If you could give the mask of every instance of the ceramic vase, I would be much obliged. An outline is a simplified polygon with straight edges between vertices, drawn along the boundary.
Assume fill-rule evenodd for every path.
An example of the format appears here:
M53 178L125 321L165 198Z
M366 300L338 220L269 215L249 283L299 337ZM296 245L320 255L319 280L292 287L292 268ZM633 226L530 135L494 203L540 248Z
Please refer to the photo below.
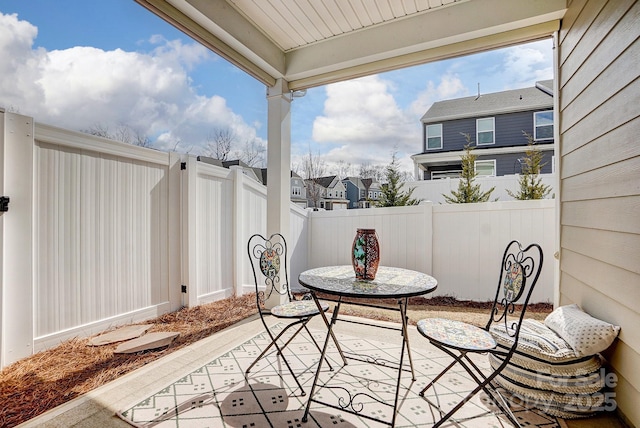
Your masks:
M374 280L378 268L380 256L379 243L375 229L362 229L358 228L353 242L352 251L352 262L356 279L361 280Z

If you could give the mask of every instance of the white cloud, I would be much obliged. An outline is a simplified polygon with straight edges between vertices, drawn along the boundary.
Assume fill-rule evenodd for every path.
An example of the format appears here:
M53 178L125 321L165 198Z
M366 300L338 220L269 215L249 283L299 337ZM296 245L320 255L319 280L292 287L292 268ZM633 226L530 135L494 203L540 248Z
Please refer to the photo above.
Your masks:
M42 72L42 68L46 66L47 60L45 51L41 49L33 50L33 41L37 35L37 28L26 21L20 21L16 14L6 15L0 14L0 64L0 106L14 110L20 110L23 106L25 98L40 102L44 96L43 88L36 81Z
M506 88L517 88L527 86L532 86L536 81L549 79L553 78L552 40L543 40L542 41L511 47L506 49L502 66L502 77L505 84Z
M413 153L420 138L420 125L399 107L393 95L393 83L376 75L330 85L326 87L326 97L323 114L316 117L313 126L313 142L332 148L325 155L328 163L335 163L342 159L355 165L364 163L377 164L389 164L394 147L404 158L407 153Z
M225 100L218 96L206 97L198 94L192 85L188 70L211 57L211 53L199 44L183 44L180 40L168 41L155 35L151 40L156 46L151 53L127 52L120 49L106 51L91 47L76 47L48 52L43 49L32 49L38 29L26 21L19 21L16 15L4 15L0 13L0 57L12 59L0 61L0 105L34 117L36 121L70 129L88 129L98 124L111 129L126 125L154 140L158 137L155 147L162 149L172 149L180 140L183 151L190 147L193 154L201 153L207 137L213 127L230 127L242 143L256 138L256 130L228 107Z
M410 112L415 115L418 121L424 115L434 102L467 96L469 92L459 77L455 75L446 74L441 77L439 85L437 85L431 80L427 82L426 89L420 92L415 100L411 104L409 108Z

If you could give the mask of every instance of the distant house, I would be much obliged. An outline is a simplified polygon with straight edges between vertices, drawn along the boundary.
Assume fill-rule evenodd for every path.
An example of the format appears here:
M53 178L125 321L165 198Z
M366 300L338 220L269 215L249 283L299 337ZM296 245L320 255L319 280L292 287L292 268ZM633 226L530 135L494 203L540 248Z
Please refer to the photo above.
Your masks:
M232 166L240 166L244 174L262 183L262 175L259 169L250 166L240 160L226 160L224 161L210 157L204 156L198 156L197 159L198 161L217 166L226 168L228 169Z
M225 168L229 168L232 166L241 166L244 174L255 179L257 181L266 186L267 184L267 168L261 168L251 167L240 160L221 161L221 160L203 156L199 156L196 160ZM291 172L290 199L295 204L303 208L307 208L307 203L306 190L304 181L299 175L292 171Z
M305 185L304 180L298 174L291 170L290 193L290 200L294 203L302 208L307 208L308 204ZM266 187L267 183L267 168L256 168L261 176L261 181Z
M346 197L346 186L341 182L337 176L332 176L322 177L314 179L308 179L304 181L307 188L307 198L309 207L320 208L328 210L347 209L349 201Z
M381 193L380 183L370 178L364 179L357 177L348 177L342 180L346 190L346 198L349 200L348 209L365 208L370 208L372 201L377 201Z
M421 119L423 130L423 151L412 156L417 179L426 180L459 176L462 170L461 159L467 142L464 134L468 134L474 143L474 153L478 156L475 166L478 175L497 176L521 173L522 163L528 141L523 132L532 136L538 149L543 152L543 167L541 173L553 173L554 139L553 85L553 80L537 81L534 87L506 91L456 99L435 102Z

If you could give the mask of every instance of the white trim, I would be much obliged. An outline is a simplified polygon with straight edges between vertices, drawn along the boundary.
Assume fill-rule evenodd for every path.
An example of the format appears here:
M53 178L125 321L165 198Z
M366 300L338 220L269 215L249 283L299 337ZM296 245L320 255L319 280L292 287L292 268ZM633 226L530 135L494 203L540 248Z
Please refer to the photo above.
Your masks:
M551 137L538 139L537 134L537 130L538 126L536 124L536 116L540 113L546 113L550 112L551 114L551 121L552 121L551 125L540 125L543 126L552 126L554 131L555 131L554 111L552 108L551 110L537 111L533 113L533 135L534 141L538 142L539 141L551 141L554 139L553 134Z
M426 137L425 145L425 149L428 150L435 150L442 149L443 147L443 127L442 123L438 123L436 124L429 124L425 125L425 139ZM439 137L440 139L440 143L439 147L429 147L429 127L438 127L439 129L439 135L437 136L433 136L430 138L434 138Z
M448 161L454 161L459 162L465 153L464 151L456 151L454 152L422 153L410 156L414 162L422 165L426 165ZM524 153L527 149L526 146L513 146L511 147L498 147L475 149L474 153L479 156L520 153ZM554 151L554 143L548 143L546 144L536 144L537 149L543 151Z
M496 160L494 159L489 159L487 160L476 160L474 163L474 169L478 177L495 177L496 175ZM493 169L493 173L488 175L486 174L478 174L477 167L478 164L490 164L491 162Z
M480 146L491 145L495 144L496 140L495 121L495 117L485 117L481 118L477 118L476 121L476 146ZM492 132L492 141L489 143L480 143L479 133L481 132L485 133L488 132ZM492 128L490 131L486 130L484 131L480 131L479 128L479 121L485 121L487 120L491 120Z
M169 153L125 143L91 135L86 133L67 130L44 124L35 123L35 138L36 142L53 144L70 147L82 150L94 151L97 153L106 154L160 164L165 166L169 166Z
M140 309L123 314L96 321L54 333L34 338L34 353L59 345L63 341L76 337L88 337L117 326L131 324L155 318L171 311L170 302L164 302L159 304Z

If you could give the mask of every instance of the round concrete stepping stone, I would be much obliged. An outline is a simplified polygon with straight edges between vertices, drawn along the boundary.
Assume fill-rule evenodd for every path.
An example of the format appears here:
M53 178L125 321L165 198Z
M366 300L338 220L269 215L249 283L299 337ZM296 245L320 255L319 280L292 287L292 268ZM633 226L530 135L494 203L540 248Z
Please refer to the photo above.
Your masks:
M175 332L153 332L120 344L113 353L132 353L164 347L170 344L181 333Z
M131 325L103 334L94 337L90 339L89 344L93 346L99 346L133 339L139 337L152 327L154 325Z

